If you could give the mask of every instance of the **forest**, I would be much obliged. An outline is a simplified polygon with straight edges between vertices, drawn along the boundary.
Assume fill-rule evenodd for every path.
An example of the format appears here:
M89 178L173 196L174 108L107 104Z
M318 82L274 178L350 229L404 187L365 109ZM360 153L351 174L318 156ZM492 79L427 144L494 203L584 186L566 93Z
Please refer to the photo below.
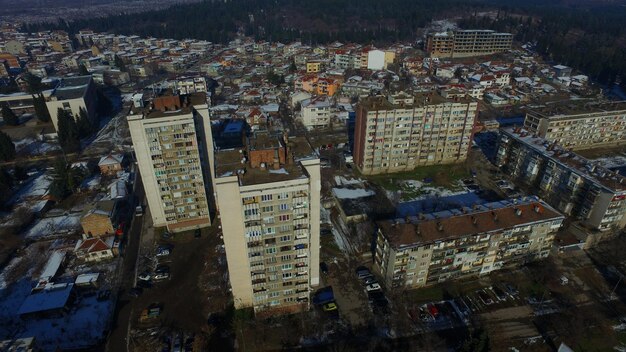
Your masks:
M536 50L549 59L581 70L597 81L608 84L626 73L626 34L623 24L626 13L626 7L617 2L609 5L596 0L562 0L549 2L536 0L389 0L382 2L378 0L236 0L232 1L205 1L200 3L174 6L169 9L72 21L59 20L54 23L25 24L24 29L31 32L43 29L62 29L72 33L88 28L96 31L179 39L190 38L207 40L218 43L227 43L240 33L264 40L287 42L298 40L311 45L335 41L382 45L398 41L415 42L422 38L424 27L434 19L458 17L462 28L489 28L514 33L519 41L536 43ZM486 11L498 12L497 16L481 17Z

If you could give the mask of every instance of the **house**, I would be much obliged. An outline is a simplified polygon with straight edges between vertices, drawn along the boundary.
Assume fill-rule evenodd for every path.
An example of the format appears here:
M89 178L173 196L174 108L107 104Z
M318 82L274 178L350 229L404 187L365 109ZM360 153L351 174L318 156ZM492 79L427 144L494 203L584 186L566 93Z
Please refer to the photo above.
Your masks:
M98 202L91 208L85 211L80 220L81 226L83 230L83 233L89 237L97 237L114 234L114 220L117 214L117 202L114 200L103 200Z
M86 274L81 274L77 276L74 283L77 288L86 289L97 289L100 285L101 277L100 273L84 273Z
M255 107L250 111L246 117L246 121L249 125L253 126L255 125L264 124L267 122L267 118L265 115L259 108Z
M33 352L40 351L35 341L35 337L26 337L28 338L7 339L9 340L0 341L0 351L15 352Z
M305 127L309 129L325 127L329 125L331 116L331 102L326 96L319 96L314 98L305 100L301 103L302 107L302 120Z
M122 170L122 163L124 156L121 154L110 154L101 158L98 164L101 174L109 176L116 176L117 172Z
M74 284L70 283L62 283L60 284L54 284L47 287L42 291L30 294L22 304L18 310L18 315L23 319L31 317L57 317L65 315L69 310L70 306L75 299Z
M89 262L98 262L98 261L111 259L116 255L117 251L114 241L114 236L90 238L78 241L74 250L74 252L77 258Z

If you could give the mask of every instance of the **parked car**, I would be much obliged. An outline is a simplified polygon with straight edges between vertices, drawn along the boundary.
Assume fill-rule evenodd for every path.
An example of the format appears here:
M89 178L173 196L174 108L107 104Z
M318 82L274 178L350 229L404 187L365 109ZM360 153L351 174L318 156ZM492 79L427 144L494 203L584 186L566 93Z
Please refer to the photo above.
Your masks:
M439 309L433 304L427 304L426 308L429 314L435 319L439 316Z
M143 281L147 281L151 280L151 273L147 271L143 271L145 272L140 273L138 277L139 280Z
M496 286L494 286L493 285L492 290L498 299L498 300L502 301L506 301L507 297L506 293L503 290Z
M171 250L172 250L171 246L164 245L157 247L157 251L156 256L158 257L167 256L171 254Z
M328 266L325 262L321 262L320 265L320 270L323 274L327 274L328 272Z
M169 273L169 266L165 265L158 265L155 270L155 273Z
M139 297L142 293L143 291L141 287L135 287L130 290L129 291L129 295L132 297Z
M378 283L376 279L377 278L372 277L368 277L370 278L365 279L365 285L375 284L375 283L377 284Z
M490 305L494 303L492 298L483 290L478 290L477 293L483 304L484 303L486 305Z
M200 229L196 229L194 232L194 238L201 238L201 231Z
M145 289L150 288L153 286L152 281L150 280L139 280L138 279L137 286Z
M323 305L323 310L327 312L334 311L338 309L336 304L333 300L332 302L327 303Z
M143 214L143 207L140 205L138 205L135 209L135 215L138 216L142 216Z
M162 273L156 273L153 278L155 280L164 280L169 278L169 272L164 272Z
M365 267L359 267L358 269L357 267L356 273L357 277L362 280L366 280L368 278L374 277L373 276L370 271L370 270Z
M511 297L516 296L520 293L519 292L516 287L512 284L508 283L506 283L503 285L507 292Z
M370 292L371 291L377 291L381 290L381 286L377 283L373 283L371 284L366 286L366 291Z

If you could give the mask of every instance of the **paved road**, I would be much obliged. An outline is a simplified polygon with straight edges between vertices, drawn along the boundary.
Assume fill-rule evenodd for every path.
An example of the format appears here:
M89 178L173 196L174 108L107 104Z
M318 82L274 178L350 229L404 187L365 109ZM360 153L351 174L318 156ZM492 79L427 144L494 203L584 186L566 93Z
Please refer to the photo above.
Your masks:
M135 278L135 268L143 222L148 217L144 216L142 217L135 217L132 222L131 227L127 235L127 242L125 250L123 252L123 267L119 284L118 298L114 320L106 347L106 351L115 352L127 351L127 345L126 340L128 332L132 307L129 300L129 297L124 295L128 290L133 287ZM138 169L137 174L134 193L138 203L143 202L144 195L144 191Z

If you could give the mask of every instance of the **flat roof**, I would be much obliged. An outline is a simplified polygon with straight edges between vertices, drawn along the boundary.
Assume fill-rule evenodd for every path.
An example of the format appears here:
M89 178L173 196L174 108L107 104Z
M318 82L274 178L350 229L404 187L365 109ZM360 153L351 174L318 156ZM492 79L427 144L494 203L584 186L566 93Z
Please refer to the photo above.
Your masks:
M527 197L525 198L489 203L471 208L456 209L419 216L413 216L402 219L379 221L377 225L393 247L409 246L489 232L554 219L564 219L561 214L537 197Z
M602 186L610 192L618 192L626 190L626 177L620 175L618 172L612 171L604 167L598 162L593 162L571 151L565 149L552 142L552 143L525 130L520 128L509 127L500 129L503 133L536 151L538 153L544 155L561 164L567 167L581 176L586 178L591 181Z
M53 92L51 96L56 97L57 100L63 100L74 99L78 98L83 97L85 93L92 78L89 74L85 76L67 77L61 79L56 87Z
M50 310L63 308L66 305L72 291L74 284L70 283L71 284L59 284L53 285L39 292L29 295L20 307L17 313L20 315L32 313L43 312Z
M312 149L305 137L290 137L287 142L290 154L286 157L291 159L288 163L281 165L279 169L273 169L270 164L266 169L256 168L252 168L248 163L243 161L245 148L239 148L215 151L215 173L217 178L239 175L240 185L248 185L287 181L307 177L304 169L298 161L303 160L317 158L317 156ZM265 134L260 134L255 138L250 138L250 150L272 149L278 146L278 136L273 136Z
M559 103L551 104L529 109L528 113L534 115L552 120L576 118L585 118L589 114L607 113L626 114L626 101L588 102L590 101L575 101L569 100L565 103Z
M433 106L441 104L450 103L466 104L474 101L468 98L452 99L448 99L443 97L437 93L417 93L410 96L414 98L414 103L403 105L397 104L395 105L390 102L387 97L381 96L368 97L360 101L358 105L365 107L366 110L391 110L403 108L419 108L427 106ZM409 96L405 93L405 95Z

